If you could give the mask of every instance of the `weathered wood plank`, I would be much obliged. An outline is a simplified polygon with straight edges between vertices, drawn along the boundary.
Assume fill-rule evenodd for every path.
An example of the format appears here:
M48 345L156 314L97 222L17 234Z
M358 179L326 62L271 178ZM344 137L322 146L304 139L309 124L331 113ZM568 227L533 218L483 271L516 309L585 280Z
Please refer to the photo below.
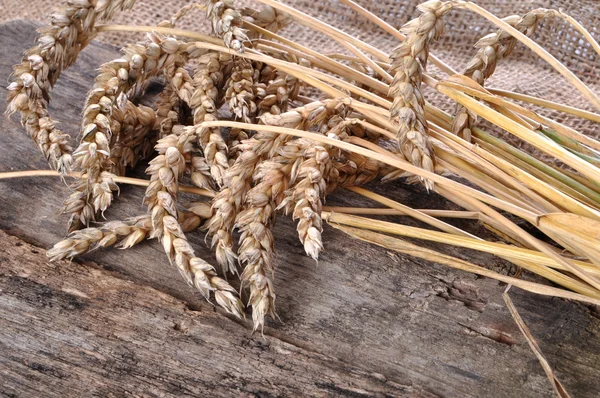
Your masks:
M209 390L214 397L247 396L289 396L293 395L326 396L337 394L352 396L388 396L402 392L410 393L418 390L410 386L387 382L382 375L373 374L329 356L309 351L277 339L266 340L251 338L245 329L214 312L197 312L189 310L183 303L154 289L116 278L107 272L68 262L50 264L36 248L0 231L1 240L0 315L3 321L0 330L0 368L4 394L19 396L65 397L65 392L74 397L139 396L169 396L188 397L201 396Z
M276 285L279 320L268 322L264 339L216 312L180 279L178 272L170 267L159 246L150 242L126 251L111 250L88 255L85 260L103 265L90 268L75 264L52 266L26 256L6 249L2 255L0 309L1 379L18 396L36 396L35 388L45 385L61 396L78 396L82 388L101 396L130 394L148 396L199 395L213 388L224 396L242 393L262 395L399 396L444 396L547 397L552 392L537 361L521 337L501 299L503 287L496 282L403 256L391 255L383 249L354 241L337 231L325 228L325 250L318 265L304 255L292 222L282 217L275 230L278 251ZM586 306L557 299L538 297L515 290L512 297L565 386L577 397L593 397L600 388L600 322ZM35 178L0 182L0 229L45 249L63 237L65 218L57 213L69 191L58 179ZM68 133L77 136L78 117L86 91L92 84L94 69L102 62L119 55L114 48L93 44L61 79L53 95L52 110ZM16 118L1 123L0 171L48 167ZM21 50L33 42L33 24L17 20L0 27L0 47L5 52L0 62L0 77L5 81ZM413 207L450 207L440 198L400 184L374 188ZM125 186L107 217L111 219L142 213L142 189ZM506 265L495 257L443 248L456 255L468 255L474 262L497 268ZM190 236L200 256L214 261L200 234ZM84 293L82 309L68 308L72 293L60 293L65 288ZM188 335L173 331L172 325L180 318L195 322ZM331 204L360 205L360 198L338 195L328 199ZM4 110L5 89L1 88L0 111ZM187 311L178 300L201 313ZM117 271L120 280L102 270Z

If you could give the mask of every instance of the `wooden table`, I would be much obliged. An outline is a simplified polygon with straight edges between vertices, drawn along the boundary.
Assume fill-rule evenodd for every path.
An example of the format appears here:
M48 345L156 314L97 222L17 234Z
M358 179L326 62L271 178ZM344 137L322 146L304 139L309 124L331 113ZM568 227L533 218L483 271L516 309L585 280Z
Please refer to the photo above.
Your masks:
M203 301L199 294L185 284L154 241L126 251L112 250L93 253L76 262L48 263L43 251L64 236L66 218L58 213L69 189L55 177L0 181L0 273L0 397L113 397L292 396L395 397L550 397L553 393L542 369L516 327L502 299L503 284L449 268L400 255L352 239L329 227L324 228L325 250L318 265L305 256L291 220L281 216L275 229L277 251L276 291L279 320L269 321L263 335L251 333L251 324L232 320ZM600 320L595 310L578 303L538 296L514 289L510 294L560 379L574 397L597 397L600 390ZM76 137L82 103L99 63L118 57L116 48L94 43L84 51L76 65L64 74L53 94L52 111L64 130ZM15 117L1 122L0 171L48 168L46 163ZM18 62L20 52L33 43L35 24L25 21L14 21L0 26L0 81L6 82L12 65ZM374 184L372 188L411 206L423 208L454 208L438 197L398 182L385 186ZM106 216L111 220L142 213L142 189L123 185L118 201ZM431 246L495 269L507 268L507 264L489 255L438 246ZM327 204L355 206L365 202L349 193L330 197ZM200 256L215 261L199 233L189 235ZM0 112L4 111L6 90L1 88ZM470 230L482 234L481 227L470 222Z

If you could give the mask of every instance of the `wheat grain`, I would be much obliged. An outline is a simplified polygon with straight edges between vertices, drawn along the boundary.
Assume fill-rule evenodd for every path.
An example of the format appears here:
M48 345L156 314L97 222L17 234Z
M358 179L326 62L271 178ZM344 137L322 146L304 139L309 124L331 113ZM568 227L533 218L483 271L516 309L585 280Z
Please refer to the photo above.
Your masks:
M244 42L249 40L245 32L241 27L243 22L241 12L234 7L233 0L207 0L206 11L207 17L211 23L214 34L224 40L226 46L240 52L244 52Z
M243 19L262 28L275 33L291 24L294 20L289 15L268 5L262 5L259 11L248 7L245 7L241 10ZM259 33L251 30L248 35L252 40L262 37Z

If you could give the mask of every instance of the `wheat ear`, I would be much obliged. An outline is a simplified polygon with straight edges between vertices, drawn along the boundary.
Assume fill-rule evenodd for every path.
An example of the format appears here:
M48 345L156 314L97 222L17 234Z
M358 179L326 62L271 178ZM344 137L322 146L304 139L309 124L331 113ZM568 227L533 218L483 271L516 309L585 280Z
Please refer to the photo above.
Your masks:
M260 116L265 113L278 114L288 111L289 103L297 98L303 85L301 81L295 77L284 72L272 66L265 64L261 70L260 80L264 85L264 93L258 103L258 112ZM281 59L288 62L292 62L298 64L302 63L304 67L308 63L291 54L284 54L276 53L271 56L277 59Z
M289 143L279 151L281 157L285 158L293 165L289 183L291 187L284 194L285 198L281 202L277 208L284 208L286 213L292 212L293 219L298 220L297 229L298 234L307 255L318 261L319 252L323 249L321 236L322 226L321 212L322 208L322 200L327 190L327 184L330 177L337 178L333 175L337 170L332 165L332 161L328 151L325 147L315 144L309 140L303 139L298 139Z
M394 99L390 110L392 121L399 126L397 135L400 147L405 156L411 163L428 171L435 172L435 160L432 146L429 140L427 122L425 117L424 100L421 91L422 76L427 64L430 43L437 40L443 33L444 26L442 17L452 8L452 2L444 2L436 0L430 0L418 6L419 10L423 12L419 17L410 21L401 28L402 33L406 34L406 40L395 49L391 55L392 62L390 72L395 75L388 94ZM433 189L433 183L426 179L425 184L428 189Z
M211 52L204 55L198 59L198 65L193 75L192 84L193 90L189 102L193 112L193 123L196 125L206 121L218 120L218 106L219 88L224 80L222 66L227 63L231 62L231 56L221 53ZM203 152L212 177L220 187L223 183L223 177L228 166L228 147L221 134L220 128L201 129L197 133L199 145Z
M241 57L236 57L234 60L233 69L226 83L224 97L229 103L229 107L235 118L246 123L252 123L257 112L256 95L254 86L258 79L260 70L256 69L251 61Z
M174 126L178 125L182 122L183 106L184 105L178 94L171 85L166 85L157 98L156 107L156 117L154 129L158 131L158 137L163 138L171 134L173 130Z
M235 8L233 0L207 0L206 7L206 14L212 26L213 33L217 36L223 39L226 46L240 52L244 52L244 42L249 40L245 32L242 28L243 21L241 12Z
M250 293L248 305L252 306L252 313L255 330L264 326L265 316L275 317L274 306L275 296L273 284L274 268L273 260L274 250L274 241L271 229L272 221L276 205L273 198L285 190L287 177L278 170L272 171L263 176L259 170L253 178L261 180L248 191L243 202L243 209L238 214L235 221L235 226L240 232L240 246L238 250L239 258L244 267L241 277L243 286L249 287Z
M145 215L129 218L124 221L113 221L107 222L96 228L87 228L72 232L68 237L57 243L47 251L47 256L53 261L73 258L95 250L113 246L124 249L131 248L149 237L152 230L151 215ZM205 217L207 207L210 212L210 207L207 203L203 205L194 203L187 207L195 210L179 213L179 221L184 231L191 231L197 228Z
M152 223L152 232L151 236L159 238L171 262L175 264L184 278L190 285L195 286L208 300L210 292L214 292L217 303L230 313L239 317L243 317L243 306L235 294L235 290L224 280L217 276L212 266L196 256L186 237L178 220L177 197L179 180L185 171L186 159L190 157L195 137L193 128L187 128L179 135L170 135L159 140L156 146L158 156L151 161L147 171L150 176L150 183L146 191L145 198Z
M96 34L95 25L98 19L108 20L118 11L126 10L132 7L136 0L107 0L95 2L85 0L69 1L66 7L53 13L50 20L50 25L39 30L40 35L37 39L37 45L25 52L22 62L13 68L14 81L9 85L7 114L11 114L17 112L21 112L21 120L29 134L40 149L52 167L63 174L70 170L72 159L70 154L71 148L68 143L68 136L56 128L56 122L50 116L47 109L51 90L64 69L68 68Z
M484 85L485 81L493 74L499 61L503 58L507 57L513 52L518 40L500 28L498 31L487 35L480 39L475 45L478 50L476 54L469 63L463 74L471 78L479 84ZM521 17L514 15L504 18L502 20L526 35L530 36L534 34L541 20L550 17L555 16L558 12L554 10L540 8L529 12ZM476 115L461 105L457 105L451 131L466 140L471 142L471 130L477 119Z
M259 116L265 113L278 114L287 111L287 107L289 100L293 100L298 96L299 89L302 84L298 79L281 71L270 65L262 64L260 68L260 75L257 84L255 81L255 91L259 100L257 103ZM269 31L275 33L289 25L293 22L292 18L287 14L267 5L263 5L260 10L255 10L251 8L246 8L242 9L242 13L245 20L251 23ZM271 56L278 59L282 59L289 62L299 63L300 61L295 55L287 53L274 52ZM258 32L251 30L249 33L250 38L254 40L261 38L262 35Z

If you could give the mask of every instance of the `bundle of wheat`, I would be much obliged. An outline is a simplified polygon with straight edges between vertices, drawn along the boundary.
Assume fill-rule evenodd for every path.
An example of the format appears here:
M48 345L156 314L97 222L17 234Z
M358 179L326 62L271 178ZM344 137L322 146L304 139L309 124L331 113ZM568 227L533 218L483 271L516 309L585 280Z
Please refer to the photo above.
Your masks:
M58 174L78 176L64 210L71 215L69 236L47 252L52 259L72 258L91 250L116 244L126 249L150 237L160 240L170 262L176 265L187 282L235 316L244 317L243 306L234 289L208 264L196 256L185 235L201 228L207 231L223 273L241 273L242 286L247 287L255 328L263 328L266 316L275 316L274 257L276 242L271 229L277 213L291 213L307 255L317 260L322 247L323 221L359 239L497 279L532 292L600 304L600 142L513 101L515 94L481 87L520 41L552 66L593 105L600 109L600 98L563 65L530 38L543 18L562 18L573 26L597 53L600 47L581 25L561 11L542 9L500 19L471 2L430 0L418 6L422 14L398 30L350 0L340 1L396 38L400 45L389 54L276 0L260 0L263 9L236 8L233 1L215 0L190 5L156 26L97 25L97 21L130 8L135 1L109 0L94 2L74 1L54 14L50 26L42 30L38 42L14 69L14 80L9 86L9 113L19 112L27 130ZM98 34L111 31L148 32L145 40L125 47L122 58L103 64L84 106L80 141L74 152L48 112L49 93L62 71L73 63L82 48ZM444 34L444 17L458 8L474 12L498 27L498 31L478 40L475 55L461 75L429 52L430 46ZM561 286L554 287L500 274L471 263L419 247L389 235L435 241L494 253ZM129 167L148 157L146 192L147 214L90 228L90 222L109 207ZM467 210L448 214L416 210L358 187L376 178L422 184ZM348 50L348 54L322 54L277 33L291 22L319 32ZM323 206L324 196L344 187L386 206L390 210L329 208ZM477 126L477 116L565 165L555 168ZM476 219L496 233L502 242L487 242L440 219L447 217ZM174 28L183 14L201 9L212 27L212 35ZM410 227L355 215L406 214L440 231ZM457 105L454 116L427 102L421 90L424 83ZM135 104L152 79L165 84L153 108ZM530 97L530 102L598 122L598 114ZM205 202L183 203L177 194L181 189L207 197ZM426 73L428 59L448 76L441 78ZM527 222L544 234L544 240L533 236L523 225ZM180 185L185 177L196 187ZM233 243L239 232L239 246Z

